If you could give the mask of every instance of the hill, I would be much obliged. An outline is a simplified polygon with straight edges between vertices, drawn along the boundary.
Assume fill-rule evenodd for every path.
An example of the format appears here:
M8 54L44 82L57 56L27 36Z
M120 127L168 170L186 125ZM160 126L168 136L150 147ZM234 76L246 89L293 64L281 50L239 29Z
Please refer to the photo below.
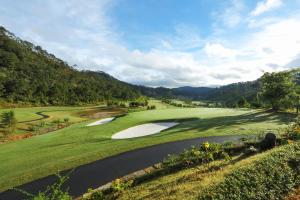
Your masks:
M138 98L141 93L128 84L120 81L103 72L79 71L73 68L63 61L39 47L18 38L4 28L0 26L0 100L13 103L28 102L34 104L68 105L83 103L93 103L105 100L116 99L120 99L125 100Z
M175 98L182 99L201 100L222 102L226 106L233 107L241 101L245 100L255 104L257 100L256 101L256 96L260 88L259 80L254 81L243 82L231 84L215 88L203 87L192 87L188 86L175 88L171 89L162 87L153 88L142 86L135 86L142 94L148 96L156 98Z

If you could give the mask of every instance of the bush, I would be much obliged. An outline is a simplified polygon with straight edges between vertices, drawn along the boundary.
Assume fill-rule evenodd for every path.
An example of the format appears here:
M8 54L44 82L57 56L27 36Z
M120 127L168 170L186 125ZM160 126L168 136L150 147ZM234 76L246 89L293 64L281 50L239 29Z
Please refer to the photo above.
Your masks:
M14 132L16 127L17 121L15 117L15 115L14 111L6 111L8 112L3 112L1 115L1 121L2 125L5 129L5 132L6 134L10 134Z
M33 124L29 124L28 129L28 131L37 132L38 131L40 127L37 125Z
M55 119L50 123L56 124L57 124L57 125L61 123L60 119Z
M276 136L275 134L270 132L271 133L267 133L265 137L261 142L260 145L260 149L263 150L267 150L275 147L276 145Z
M200 194L198 200L210 200L214 199L223 200L228 200L232 199L237 200L267 199L269 200L282 199L294 188L300 185L300 143L296 143L291 145L287 145L268 153L257 161L255 161L249 165L241 167L233 171L229 174L218 184L211 187L206 191Z
M105 198L105 197L102 191L97 190L93 191L94 190L90 189L87 191L92 194L88 195L90 196L84 197L83 196L82 200L104 200Z
M69 118L65 117L67 118L64 118L64 123L68 123L69 122Z
M126 104L124 103L120 103L119 107L120 106L122 108L126 108Z
M126 182L121 180L122 179L115 179L117 180L113 181L111 186L114 192L121 192L131 187L133 183L133 180L130 180Z
M156 106L154 105L150 105L152 106L147 106L147 110L152 110L156 109Z
M188 150L183 150L185 151L180 154L176 155L168 155L168 156L162 163L162 167L171 170L175 168L182 168L183 166L187 166L199 164L206 164L216 159L220 159L223 158L227 160L229 157L228 153L225 152L224 147L223 145L219 144L205 142L205 143L202 144L200 148L198 148L194 146L190 149Z
M288 139L295 140L300 140L300 119L297 119L296 122L292 123L288 128L287 131L287 135Z

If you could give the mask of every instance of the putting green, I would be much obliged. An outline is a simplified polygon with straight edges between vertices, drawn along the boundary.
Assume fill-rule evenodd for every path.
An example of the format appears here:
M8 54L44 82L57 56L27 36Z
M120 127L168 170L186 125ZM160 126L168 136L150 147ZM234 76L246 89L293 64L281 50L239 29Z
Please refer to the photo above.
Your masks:
M270 113L259 110L210 108L178 108L174 109L153 110L130 113L111 122L100 126L96 126L86 127L87 122L78 123L54 132L6 144L0 145L0 191L43 177L47 175L55 173L59 170L71 168L126 151L142 147L171 141L204 136L222 135L245 134L257 133L267 129L280 129L285 127L292 117L291 115ZM120 140L111 140L111 136L115 133L133 126L146 123L160 121L169 121L180 122L180 125L162 132L162 133L145 137Z

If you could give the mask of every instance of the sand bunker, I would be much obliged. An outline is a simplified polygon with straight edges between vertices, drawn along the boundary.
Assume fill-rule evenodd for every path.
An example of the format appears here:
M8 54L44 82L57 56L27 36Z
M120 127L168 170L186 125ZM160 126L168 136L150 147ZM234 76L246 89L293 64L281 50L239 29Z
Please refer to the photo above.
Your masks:
M170 122L162 122L160 123L151 123L135 126L124 130L117 133L112 136L112 139L125 139L139 137L150 135L158 133L163 130L167 129L176 125L180 123Z
M105 118L97 121L89 124L85 126L94 126L104 124L110 122L116 118L114 117L110 117L112 118Z

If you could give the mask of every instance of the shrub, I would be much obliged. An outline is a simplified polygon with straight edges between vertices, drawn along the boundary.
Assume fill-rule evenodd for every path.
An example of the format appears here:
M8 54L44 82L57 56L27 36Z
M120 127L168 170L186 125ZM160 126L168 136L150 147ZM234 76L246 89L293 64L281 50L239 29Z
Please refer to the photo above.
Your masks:
M181 154L175 155L168 155L168 157L167 158L163 160L162 165L163 168L170 168L168 169L176 168L180 168L183 166L188 166L198 164L207 164L212 161L216 159L220 159L222 158L227 159L225 160L230 159L230 156L225 151L223 145L219 144L205 142L205 143L202 144L200 148L193 146L188 150L184 150Z
M232 199L237 200L267 199L272 200L283 199L292 189L300 185L300 143L296 143L291 145L287 145L267 153L266 155L249 165L241 167L233 171L229 174L218 184L211 187L206 191L200 194L198 200L211 200L209 199L228 200Z
M105 198L105 197L102 191L97 190L93 191L94 190L90 189L87 191L91 194L89 196L81 198L84 200L104 200Z
M37 132L39 130L39 126L38 126L34 124L29 124L28 129L30 131Z
M296 122L293 123L288 127L286 133L287 131L287 135L288 139L296 140L300 140L300 121L299 117L296 121Z
M64 118L64 123L68 123L69 122L69 118L65 117L67 118Z
M44 122L46 121L42 121L37 125L40 127L44 127L46 123Z
M126 108L126 104L124 103L120 103L119 107L120 106L122 108Z
M15 117L15 115L14 111L6 111L8 112L3 112L1 115L1 122L5 129L6 129L5 132L6 134L10 134L14 132L16 127L17 121Z
M113 181L111 186L113 190L113 191L117 192L121 192L131 187L133 183L133 180L125 181L127 182L120 180L122 179L115 179L117 180Z
M267 133L264 139L261 141L260 146L261 150L267 150L275 147L276 145L276 135L273 133Z
M54 124L58 124L57 125L61 123L60 119L55 119L51 122Z

